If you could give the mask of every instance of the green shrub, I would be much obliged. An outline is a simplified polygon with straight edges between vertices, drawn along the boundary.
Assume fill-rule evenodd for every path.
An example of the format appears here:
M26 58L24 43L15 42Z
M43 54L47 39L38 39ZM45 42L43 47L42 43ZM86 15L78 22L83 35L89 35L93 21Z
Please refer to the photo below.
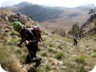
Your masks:
M55 55L56 58L59 59L63 59L61 58L65 57L64 53L62 52L57 52Z
M76 56L75 61L79 63L85 63L85 59L86 57L82 55L78 56Z

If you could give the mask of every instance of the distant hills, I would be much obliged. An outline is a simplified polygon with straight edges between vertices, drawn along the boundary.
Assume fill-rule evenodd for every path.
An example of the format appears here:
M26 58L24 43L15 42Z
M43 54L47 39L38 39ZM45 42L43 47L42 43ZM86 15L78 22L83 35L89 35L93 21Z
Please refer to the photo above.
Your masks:
M5 8L9 9L14 12L20 12L31 17L32 17L33 20L42 21L44 21L49 19L53 19L57 17L57 16L63 12L63 10L58 8L48 7L41 6L39 5L35 5L27 2L23 2L19 4L13 6L7 7Z
M88 14L89 10L94 7L95 7L93 4L82 6L77 7L73 8L58 7L48 7L32 4L27 2L23 2L19 4L13 6L7 7L6 8L14 12L20 12L31 17L33 18L31 19L38 21L43 23L41 24L48 24L50 27L50 25L56 27L54 26L58 27L58 26L60 27L67 28L71 27L74 23L78 23L80 25L84 24L90 16Z

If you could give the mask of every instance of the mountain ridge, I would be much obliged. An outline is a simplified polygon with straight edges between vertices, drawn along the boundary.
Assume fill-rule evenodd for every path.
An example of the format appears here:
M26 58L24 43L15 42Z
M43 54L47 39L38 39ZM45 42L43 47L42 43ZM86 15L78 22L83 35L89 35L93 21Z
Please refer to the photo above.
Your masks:
M14 6L8 7L6 8L9 9L14 12L18 12L16 13L20 12L30 17L34 20L42 22L42 25L43 23L46 27L46 23L47 24L52 27L52 30L56 25L57 27L58 29L58 26L65 28L66 30L71 28L74 23L78 23L80 26L86 22L89 17L88 13L91 7L92 9L94 6L93 4L84 6L81 6L73 8L59 7L46 7L44 6L31 4L27 2L22 2L24 3L20 3Z

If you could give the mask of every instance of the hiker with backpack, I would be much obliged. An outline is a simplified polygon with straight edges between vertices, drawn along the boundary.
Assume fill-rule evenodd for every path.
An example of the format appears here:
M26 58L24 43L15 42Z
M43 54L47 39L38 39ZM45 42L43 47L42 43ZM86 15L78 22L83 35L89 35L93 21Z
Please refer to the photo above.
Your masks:
M28 29L29 28L24 28L22 24L20 23L22 22L17 21L13 23L13 27L15 31L19 32L22 39L21 40L20 44L17 45L20 47L21 47L21 44L24 43L28 50L28 54L26 58L25 64L29 64L33 62L34 62L36 67L38 67L39 66L41 62L41 58L38 58L36 55L36 54L38 50L38 43L40 40L39 41L40 38L37 39L35 35L33 34L32 30Z

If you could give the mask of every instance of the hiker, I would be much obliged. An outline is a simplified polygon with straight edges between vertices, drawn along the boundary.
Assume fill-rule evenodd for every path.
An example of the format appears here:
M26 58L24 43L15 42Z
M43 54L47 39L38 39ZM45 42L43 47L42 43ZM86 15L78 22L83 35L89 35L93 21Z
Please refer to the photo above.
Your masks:
M73 36L74 45L77 45L78 43L76 36Z
M24 43L28 50L28 54L26 58L25 64L31 64L29 63L34 62L36 67L40 65L41 59L42 58L38 58L36 55L38 48L38 42L31 31L26 28L24 28L24 26L20 23L22 22L17 21L13 23L13 27L15 31L19 32L22 39L20 43L20 44L17 45L21 47L21 44Z

